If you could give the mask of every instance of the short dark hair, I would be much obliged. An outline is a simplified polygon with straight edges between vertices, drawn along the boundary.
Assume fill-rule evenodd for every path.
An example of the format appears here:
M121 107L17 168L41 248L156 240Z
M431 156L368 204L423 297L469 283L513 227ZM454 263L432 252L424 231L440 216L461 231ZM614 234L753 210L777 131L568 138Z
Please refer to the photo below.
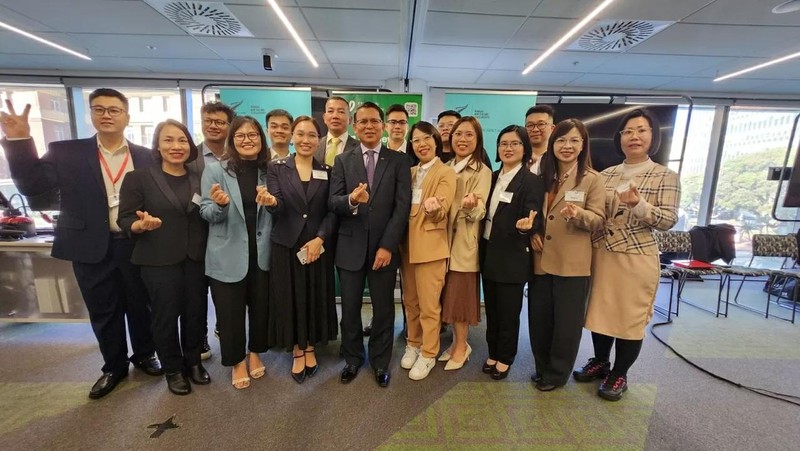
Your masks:
M566 119L557 124L549 139L547 151L542 157L541 164L541 174L544 180L546 192L550 192L552 190L558 175L558 161L554 153L554 146L555 140L569 133L572 129L576 129L583 140L582 149L577 158L577 166L575 176L576 184L580 183L587 168L591 168L590 143L587 129L583 123L577 119Z
M549 105L543 104L533 106L526 111L525 116L526 117L532 114L540 113L547 114L551 119L555 117L555 112L554 108Z
M382 123L385 119L383 110L376 104L372 102L367 101L362 104L358 107L356 109L353 116L353 120L356 121L358 112L363 109L373 109L379 112Z
M233 109L223 103L219 102L208 102L203 105L200 110L201 115L204 114L222 112L226 114L229 123L231 123L236 114Z
M485 165L491 169L491 164L484 146L482 127L477 119L473 116L464 116L455 123L451 131L449 138L450 148L454 149L453 144L454 134L463 123L471 124L475 131L476 137L476 146L475 150L470 157L470 163L477 161L479 170L481 164Z
M267 138L261 124L253 116L236 116L231 123L226 140L225 147L225 152L223 159L227 161L226 171L230 174L238 175L241 171L239 167L242 161L235 147L234 138L234 134L242 127L246 124L252 125L260 135L261 147L257 156L258 166L262 171L266 171L270 158L270 153L267 144Z
M89 104L91 105L92 101L98 97L114 97L120 100L123 104L127 111L130 105L126 96L120 92L114 89L106 88L100 88L91 92L89 96Z
M620 154L624 155L621 145L621 137L620 133L626 126L628 121L640 117L646 118L652 131L651 145L647 155L652 156L659 152L661 143L661 136L660 125L655 115L646 109L636 109L625 115L621 121L614 135L614 143L617 150Z
M441 159L444 151L443 146L443 142L439 133L436 127L430 123L425 121L421 121L414 124L411 128L408 135L409 143L411 143L411 139L415 130L419 130L421 132L432 136L436 144L435 155ZM413 150L416 157L416 153L413 149L413 143L412 145L412 152Z
M265 119L265 123L268 123L272 117L286 117L290 123L294 122L293 116L287 111L283 109L273 109L267 113Z
M180 129L188 139L190 150L189 157L185 163L193 162L198 157L199 151L192 138L191 134L186 126L180 122L172 119L168 119L156 125L154 132L152 150L155 161L160 164L162 161L162 157L159 148L159 142L160 134L164 127L168 125L174 126Z
M496 145L499 150L500 141L503 135L507 133L516 133L523 146L523 156L522 160L523 164L529 161L532 155L532 148L526 129L523 127L515 124L511 124L502 129L498 134ZM497 151L496 162L501 162L499 151Z
M406 117L406 118L410 117L408 112L404 106L400 104L394 104L390 106L387 108L386 113L387 116L392 113L395 112L402 112Z
M334 100L343 102L348 105L348 109L349 107L349 101L346 99L340 96L332 96L328 98L325 103L327 106L327 103Z
M317 133L321 135L321 128L318 122L312 117L305 115L301 115L291 123L291 131L294 132L295 128L299 123L307 121L311 122L316 129Z
M453 110L446 110L442 112L437 116L437 121L441 120L443 117L448 116L453 116L457 118L457 119L461 119L461 114Z

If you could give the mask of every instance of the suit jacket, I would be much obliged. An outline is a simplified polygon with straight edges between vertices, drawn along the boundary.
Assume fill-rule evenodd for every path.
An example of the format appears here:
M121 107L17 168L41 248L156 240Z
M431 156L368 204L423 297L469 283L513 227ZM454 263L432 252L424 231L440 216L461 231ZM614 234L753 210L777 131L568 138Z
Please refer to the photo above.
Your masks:
M491 233L488 241L482 249L481 270L483 277L496 282L505 283L526 283L530 277L532 261L529 238L531 234L540 230L542 226L541 211L544 195L544 184L540 176L531 173L523 166L510 182L506 191L514 193L510 203L500 202L492 219ZM516 228L517 220L528 216L531 210L537 211L534 227L527 233L520 233ZM487 199L490 199L496 186L500 170L492 174L492 187Z
M55 237L52 250L52 257L80 263L99 263L106 255L110 238L108 196L106 191L98 155L97 135L90 138L50 143L47 153L39 159L33 139L11 141L4 139L0 143L4 148L14 182L22 194L32 196L40 195L57 190L60 195L60 213L55 229ZM129 142L129 149L135 170L153 165L152 152L148 149Z
M350 208L349 195L360 183L367 183L367 176L360 145L356 150L338 155L331 173L329 208L336 214L340 221L337 239L336 265L346 270L357 271L364 267L371 268L378 248L384 248L392 252L391 264L381 269L387 271L396 271L400 263L398 252L400 243L404 236L409 217L411 194L410 172L405 156L382 145L377 158L373 186L369 189L370 197L368 203L359 205L355 210Z
M231 283L241 281L247 274L249 267L249 255L248 236L241 194L236 176L225 170L227 163L223 161L218 164L206 166L201 179L201 190L203 198L201 202L200 214L210 225L205 259L206 275L222 282ZM256 226L256 236L257 260L259 268L264 271L268 271L271 251L270 240L273 219L266 207L259 207ZM231 201L224 207L218 205L209 197L211 186L217 182ZM266 174L259 170L259 180L266 184Z
M295 154L286 158L275 160L269 166L267 173L267 184L269 191L277 200L277 205L267 209L274 215L271 241L290 248L306 244L297 242L305 226L315 231L317 236L327 244L334 233L336 221L336 216L328 207L330 167L313 159L312 165L314 171L322 171L327 175L325 180L315 178L312 174L307 193L302 186L302 182L297 171ZM334 252L331 247L328 252Z
M412 167L418 164L419 160L414 152L413 147L410 141L406 142L405 154L409 163L409 166Z
M426 174L421 187L420 203L412 203L409 216L408 230L402 252L407 252L409 263L424 263L450 258L450 236L452 228L449 214L450 208L453 203L457 186L457 177L454 170L437 159ZM435 197L440 199L442 208L433 214L425 215L422 203L426 198ZM414 180L419 167L411 168L411 179Z
M534 252L534 274L548 274L566 277L575 276L591 276L592 251L591 232L602 227L605 221L605 190L599 173L587 167L579 185L576 177L568 177L557 193L552 204L548 204L548 196L544 195L544 230L542 234L543 252ZM566 206L565 196L567 192L576 192L583 193L583 201L575 201L571 202L582 209L576 218L566 221L559 212Z
M320 163L325 164L325 156L327 145L327 135L325 135L320 141L318 148L313 157ZM360 149L360 142L356 139L349 135L345 141L342 153L343 154L355 149Z
M456 193L450 213L453 230L451 241L451 253L448 269L461 272L478 272L480 268L478 252L482 222L486 213L486 206L492 182L492 172L490 168L483 164L471 162L457 175L458 181ZM478 205L471 210L464 210L460 209L462 199L468 193L474 193L479 196ZM455 160L451 160L448 164L452 167Z
M131 262L138 265L155 266L163 266L177 264L188 258L201 263L204 259L209 225L199 216L199 204L195 204L191 199L179 199L169 185L165 174L159 166L152 166L147 168L137 169L125 176L120 192L120 203L118 224L123 231L132 235L135 241ZM138 220L136 210L145 211L162 220L162 225L158 229L137 234L131 232L132 224ZM200 174L193 170L188 170L188 177L191 195L200 194Z

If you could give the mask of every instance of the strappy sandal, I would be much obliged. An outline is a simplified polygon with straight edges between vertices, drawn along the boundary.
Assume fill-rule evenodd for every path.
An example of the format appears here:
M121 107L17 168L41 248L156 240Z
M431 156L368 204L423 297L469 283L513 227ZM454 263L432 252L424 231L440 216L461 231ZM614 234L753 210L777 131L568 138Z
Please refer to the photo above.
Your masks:
M233 378L233 369L232 371L232 384L237 390L241 390L249 387L250 385L250 377L246 376L242 378L236 379Z
M266 370L264 365L262 363L262 366L253 369L249 371L250 377L254 379L256 379L260 378L264 376ZM248 357L248 365L249 363L249 355Z

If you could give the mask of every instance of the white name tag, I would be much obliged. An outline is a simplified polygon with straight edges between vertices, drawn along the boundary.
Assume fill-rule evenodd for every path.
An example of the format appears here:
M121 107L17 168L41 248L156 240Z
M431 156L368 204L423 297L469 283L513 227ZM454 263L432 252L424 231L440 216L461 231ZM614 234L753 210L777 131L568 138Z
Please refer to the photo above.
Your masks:
M321 180L328 180L328 175L327 171L323 170L312 170L312 176L314 179Z
M202 198L199 194L195 193L194 193L192 197L192 203L196 204L196 205L200 206L202 199Z
M568 202L584 202L585 198L585 192L581 191L576 191L572 190L574 191L567 191L565 194L565 200Z
M422 191L421 189L413 189L412 192L412 204L419 204L421 203Z
M617 186L616 191L621 194L622 193L629 190L631 186L630 183L631 182L627 182Z
M114 194L108 196L108 204L110 208L116 207L119 205L120 201L119 194Z
M512 192L505 191L500 193L500 196L499 200L500 202L509 203L512 201L514 192Z

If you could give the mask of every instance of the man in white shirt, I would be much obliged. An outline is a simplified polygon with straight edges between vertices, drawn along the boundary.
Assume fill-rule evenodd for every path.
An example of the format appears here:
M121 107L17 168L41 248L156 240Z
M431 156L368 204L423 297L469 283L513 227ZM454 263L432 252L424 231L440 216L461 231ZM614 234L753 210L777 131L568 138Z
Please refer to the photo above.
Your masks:
M409 165L412 166L416 165L418 161L409 142L405 139L408 132L408 113L404 106L400 104L393 104L387 109L386 120L388 135L387 147L393 150L402 152L406 154L409 160Z
M535 174L541 175L540 163L542 157L547 150L548 142L551 134L555 127L554 120L554 109L548 105L539 105L529 108L526 113L525 127L533 149L532 157L529 163L530 171Z
M288 111L281 109L274 109L267 113L266 117L267 131L270 142L270 158L273 159L288 157L290 152L289 145L291 137L291 125L294 120L292 116Z
M328 130L328 132L324 139L320 140L318 149L314 156L318 161L332 167L334 164L336 156L348 151L359 148L358 141L348 135L347 130L350 120L350 114L349 103L343 97L333 96L327 100L323 116L323 120Z

